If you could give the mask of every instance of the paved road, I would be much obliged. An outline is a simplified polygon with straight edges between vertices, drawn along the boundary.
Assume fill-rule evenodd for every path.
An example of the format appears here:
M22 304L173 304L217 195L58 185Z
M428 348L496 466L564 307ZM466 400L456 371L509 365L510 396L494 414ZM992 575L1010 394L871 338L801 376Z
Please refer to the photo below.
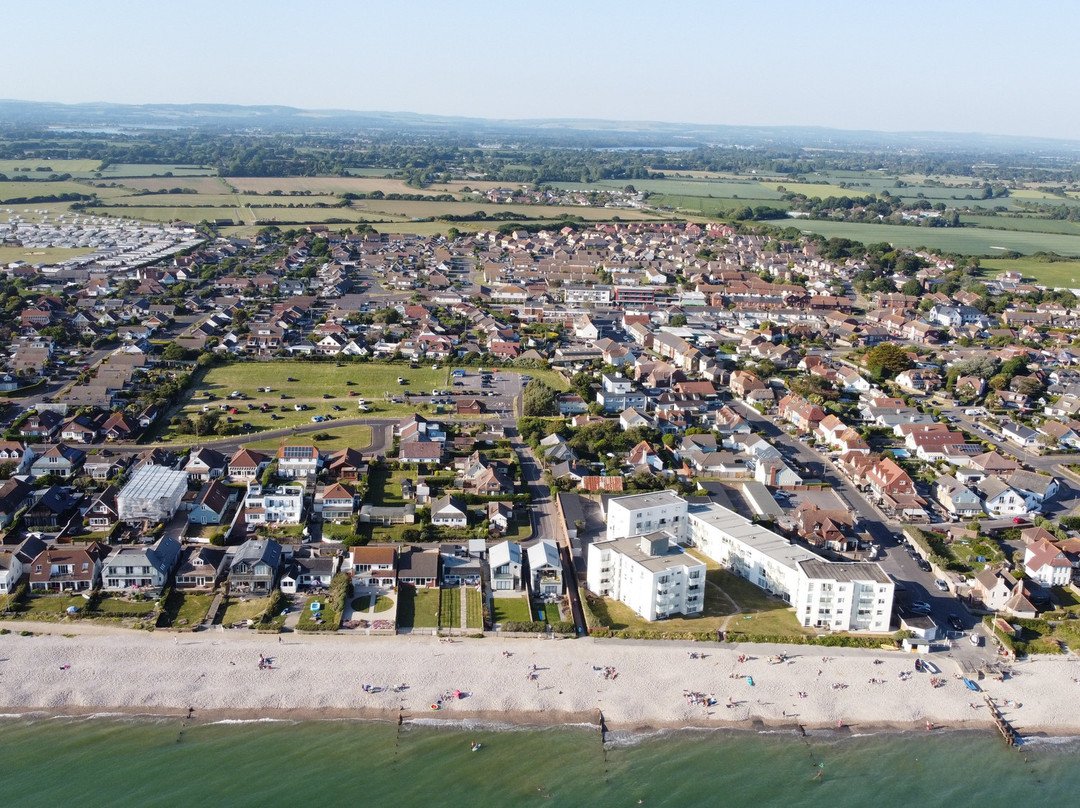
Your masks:
M530 447L521 440L515 430L510 442L518 456L523 479L532 498L529 508L534 538L558 539L560 534L556 527L557 523L557 511L555 499L549 487L543 483L542 470Z

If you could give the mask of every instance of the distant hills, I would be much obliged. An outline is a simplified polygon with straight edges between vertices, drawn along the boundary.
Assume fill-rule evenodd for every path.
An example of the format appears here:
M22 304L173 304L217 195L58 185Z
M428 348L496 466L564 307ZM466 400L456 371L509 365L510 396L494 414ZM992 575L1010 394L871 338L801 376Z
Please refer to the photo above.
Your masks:
M55 127L129 131L143 129L197 128L202 129L250 129L272 131L363 131L453 135L506 141L515 137L615 148L693 148L705 146L733 146L862 150L866 149L1044 154L1048 156L1074 157L1080 153L1080 141L968 133L855 131L815 127L713 125L643 121L621 121L578 119L503 120L431 115L403 112L367 112L343 110L307 110L285 106L251 106L220 104L158 104L136 105L102 103L67 104L0 99L0 130L18 127Z

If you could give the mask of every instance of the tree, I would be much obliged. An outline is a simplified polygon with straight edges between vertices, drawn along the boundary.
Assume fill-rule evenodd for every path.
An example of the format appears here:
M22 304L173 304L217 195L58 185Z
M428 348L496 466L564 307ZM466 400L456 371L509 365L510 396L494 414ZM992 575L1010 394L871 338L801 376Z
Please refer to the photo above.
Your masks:
M900 290L902 294L912 296L918 296L921 291L921 285L917 279L910 279L903 284Z
M533 379L527 384L523 393L523 416L528 417L558 416L558 409L555 399L556 391L543 381L539 379Z
M685 314L676 314L670 317L669 324L674 327L682 327L687 325L687 318Z
M164 360L171 361L179 361L187 358L188 351L176 342L171 342L163 349L162 356Z
M882 343L870 349L866 355L866 365L873 369L878 369L891 377L911 367L911 362L901 347L891 343Z

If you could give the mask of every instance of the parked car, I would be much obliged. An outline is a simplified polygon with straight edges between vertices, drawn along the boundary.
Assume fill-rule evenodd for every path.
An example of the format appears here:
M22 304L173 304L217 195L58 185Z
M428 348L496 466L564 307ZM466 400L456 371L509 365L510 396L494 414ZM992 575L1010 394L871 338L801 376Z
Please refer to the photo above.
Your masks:
M1012 523L1015 524L1023 524L1025 521L1025 519L1021 517L1017 516L1012 519Z
M958 615L953 614L947 618L947 622L952 629L956 631L962 631L965 629L962 621Z
M918 565L920 569L926 572L931 571L932 567L930 563L926 560L920 558L918 561Z
M910 604L909 609L912 612L916 614L929 614L932 610L931 604L920 601L915 601Z
M934 583L937 589L943 592L948 592L949 590L948 584L944 579L937 578Z

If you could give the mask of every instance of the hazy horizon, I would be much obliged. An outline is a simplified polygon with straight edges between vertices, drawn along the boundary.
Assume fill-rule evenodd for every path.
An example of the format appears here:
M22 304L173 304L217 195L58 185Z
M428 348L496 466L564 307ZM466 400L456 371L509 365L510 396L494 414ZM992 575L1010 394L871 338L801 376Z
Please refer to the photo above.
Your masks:
M556 0L532 9L489 2L366 4L330 0L302 9L281 0L237 0L223 5L206 0L148 6L128 0L104 0L93 4L60 0L47 4L16 3L6 10L6 77L0 84L0 97L56 103L271 105L311 110L377 111L515 121L565 119L754 126L822 127L849 131L928 132L1080 139L1080 112L1057 91L1080 63L1071 42L1080 10L1037 1L1018 8L998 0L944 4L917 0L899 6L855 5L834 0L812 3L777 0L768 6L691 2L669 11L636 1L577 4Z

